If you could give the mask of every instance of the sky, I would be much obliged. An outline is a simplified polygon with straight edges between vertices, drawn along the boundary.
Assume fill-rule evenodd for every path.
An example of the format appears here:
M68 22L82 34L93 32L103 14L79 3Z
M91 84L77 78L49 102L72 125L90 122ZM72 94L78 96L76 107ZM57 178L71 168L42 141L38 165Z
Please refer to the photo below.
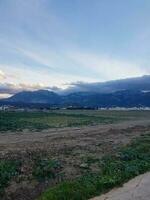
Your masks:
M53 89L57 90L67 88L73 83L86 82L84 83L101 82L111 80L148 75L150 74L150 0L69 0L0 0L0 98L9 96L23 90L46 89Z

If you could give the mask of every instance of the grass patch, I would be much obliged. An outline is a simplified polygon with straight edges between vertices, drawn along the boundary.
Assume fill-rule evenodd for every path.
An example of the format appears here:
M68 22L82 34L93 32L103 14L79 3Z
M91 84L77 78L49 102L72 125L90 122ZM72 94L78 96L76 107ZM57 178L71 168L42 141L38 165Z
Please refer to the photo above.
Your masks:
M19 171L20 163L17 161L1 160L0 163L0 193L1 195L4 191L5 187L7 187L11 179L19 174Z
M113 111L83 110L57 110L59 111L39 112L14 112L8 111L6 112L0 111L0 131L20 131L24 129L35 130L39 131L44 129L53 128L67 127L84 126L89 125L104 124L115 123L120 121L129 120L142 119L149 118L150 116L150 112L148 111Z
M61 170L61 165L59 161L48 159L39 159L35 161L35 165L33 171L33 177L34 177L38 180L40 181L44 181L46 179L54 179L58 176L59 172L60 168Z
M43 193L39 200L86 200L92 197L103 193L114 187L122 184L132 178L138 175L150 170L150 135L142 137L131 144L119 150L115 155L104 157L99 163L100 168L100 172L96 174L91 174L85 175L73 181L67 181L47 190L47 191Z
M89 125L102 124L113 123L119 120L118 116L117 118L113 117L97 115L92 115L92 111L91 110L91 115L84 113L74 113L74 114L69 112L67 113L57 113L50 111L52 112L45 113L47 112L0 112L0 131L20 131L26 129L39 131L44 129L53 128L69 127L82 126Z

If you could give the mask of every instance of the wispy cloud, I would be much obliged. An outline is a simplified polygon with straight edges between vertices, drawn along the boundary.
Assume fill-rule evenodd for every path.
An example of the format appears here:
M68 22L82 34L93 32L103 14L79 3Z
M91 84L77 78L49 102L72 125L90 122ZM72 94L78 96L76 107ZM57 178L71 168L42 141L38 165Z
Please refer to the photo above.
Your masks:
M23 84L19 84L7 83L1 83L0 86L0 93L3 94L7 94L5 93L10 94L14 94L21 91L26 90L34 90L42 88L44 88L43 86L39 84L40 85L31 85L25 84L27 85Z
M0 71L0 80L2 80L6 78L5 74L1 69Z
M124 78L140 76L148 73L148 67L147 69L143 69L139 64L132 62L120 59L114 58L114 57L97 54L86 52L81 52L80 50L78 51L77 51L69 53L69 56L78 64L87 68L87 70L91 70L95 71L99 77L99 80L110 80Z
M9 83L5 82L7 83L0 83L0 98L2 98L6 97L11 96L19 92L26 91L33 91L42 89L43 90L57 91L61 90L60 88L56 87L52 87L41 84L25 84L21 83L19 84Z

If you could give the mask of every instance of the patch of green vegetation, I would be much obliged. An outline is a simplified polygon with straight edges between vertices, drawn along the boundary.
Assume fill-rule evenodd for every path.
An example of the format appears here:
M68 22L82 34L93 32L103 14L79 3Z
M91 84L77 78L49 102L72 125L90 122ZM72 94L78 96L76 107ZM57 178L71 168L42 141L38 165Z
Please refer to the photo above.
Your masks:
M85 165L85 170L86 168L90 170L90 166L96 163L99 163L100 159L97 158L93 156L87 156L87 157L83 157L82 161L83 160L83 163L81 164L81 168L84 168ZM82 167L83 166L83 167ZM87 166L87 167L86 167Z
M100 168L100 172L96 174L89 173L73 181L68 181L60 184L55 187L49 189L43 193L39 200L86 200L92 197L103 193L114 187L122 184L132 178L138 175L150 170L150 135L144 136L139 139L131 144L119 150L117 154L110 156L105 156L99 163Z
M0 112L0 131L20 131L26 129L39 131L44 129L53 128L81 126L90 125L101 124L112 123L116 122L120 120L118 117L113 117L97 115L91 115L84 113L86 112L80 113L74 113L74 114L69 112L67 113L57 113L50 111L52 112Z
M80 115L78 114L90 116L103 117L110 117L116 119L116 118L118 119L122 118L120 119L133 119L131 120L135 119L140 118L138 119L146 118L150 117L150 111L145 111L139 110L141 111L136 110L132 110L128 111L124 110L123 111L119 110L58 110L54 112L56 113L67 114L71 114L76 115L74 114Z
M0 193L1 195L4 191L4 188L7 187L11 179L19 174L20 163L17 161L1 160L0 163Z
M33 176L40 181L44 181L46 179L54 179L58 176L60 168L61 168L61 165L59 161L48 159L39 159L35 161L35 165L33 169Z

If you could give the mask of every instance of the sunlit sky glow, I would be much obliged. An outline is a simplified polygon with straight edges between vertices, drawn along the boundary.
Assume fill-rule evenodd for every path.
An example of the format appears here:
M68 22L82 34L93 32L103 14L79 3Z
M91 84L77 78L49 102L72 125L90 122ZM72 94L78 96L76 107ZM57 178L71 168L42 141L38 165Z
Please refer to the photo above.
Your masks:
M123 78L141 76L146 74L150 74L150 11L150 0L87 0L0 0L0 98L10 95L22 90L28 90L46 88L50 89L55 86L62 88L68 87L71 82L98 82Z

